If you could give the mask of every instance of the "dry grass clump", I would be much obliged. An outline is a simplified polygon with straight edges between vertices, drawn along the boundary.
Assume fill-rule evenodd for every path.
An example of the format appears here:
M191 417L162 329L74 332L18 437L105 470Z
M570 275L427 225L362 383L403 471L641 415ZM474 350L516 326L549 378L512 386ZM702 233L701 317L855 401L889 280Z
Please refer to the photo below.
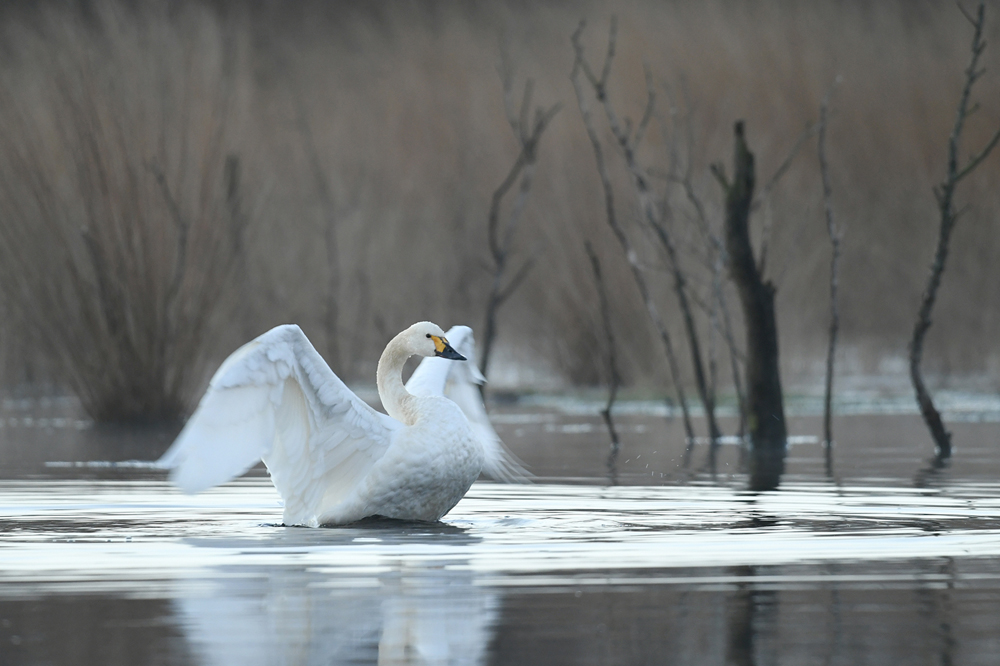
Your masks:
M214 310L226 290L242 220L233 218L235 199L228 197L225 183L229 135L238 124L241 46L210 13L191 7L173 15L146 7L139 14L114 4L97 4L90 16L62 10L41 11L33 30L9 30L6 39L14 62L3 69L0 85L0 253L0 279L4 300L22 330L56 365L57 373L81 399L86 410L99 420L160 420L180 417L212 343Z

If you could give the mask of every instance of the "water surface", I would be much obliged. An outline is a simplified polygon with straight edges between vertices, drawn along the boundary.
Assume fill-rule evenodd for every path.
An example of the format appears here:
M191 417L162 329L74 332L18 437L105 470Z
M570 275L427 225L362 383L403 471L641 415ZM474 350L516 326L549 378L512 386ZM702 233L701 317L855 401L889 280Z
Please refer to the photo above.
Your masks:
M827 476L813 417L793 418L788 470L780 490L755 494L744 489L738 446L722 446L714 474L700 445L685 470L678 423L643 414L622 415L623 447L615 474L608 476L606 436L598 418L541 408L498 413L499 433L539 477L529 486L479 482L443 522L431 525L378 521L320 530L282 527L278 496L261 471L196 497L177 493L157 471L111 461L155 457L173 434L11 424L2 429L4 459L0 469L0 664L904 664L996 664L1000 659L1000 426L984 420L956 424L957 459L944 469L930 465L919 420L906 414L842 417L833 473Z

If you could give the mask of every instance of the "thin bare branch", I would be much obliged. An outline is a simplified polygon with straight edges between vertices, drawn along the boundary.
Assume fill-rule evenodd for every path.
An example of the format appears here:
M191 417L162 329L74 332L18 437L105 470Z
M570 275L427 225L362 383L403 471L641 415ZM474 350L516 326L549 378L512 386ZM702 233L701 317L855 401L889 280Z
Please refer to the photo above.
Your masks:
M615 55L616 48L617 28L617 17L613 15L610 20L608 43L607 50L605 57L601 78L599 82L599 86L602 90L602 94L606 87L609 78L613 60Z
M528 143L530 139L529 128L529 121L531 106L534 84L533 79L527 78L525 83L518 123L516 131L520 139L522 146Z
M650 178L636 156L636 141L630 140L627 128L623 127L608 95L602 95L602 89L594 86L595 95L602 104L610 129L615 137L629 173L646 223L652 228L666 253L673 280L673 286L681 311L698 391L705 410L711 442L718 442L721 435L715 416L715 399L708 389L698 334L687 296L687 275L681 266L675 242L664 223L665 202L657 202L654 194L649 188ZM647 117L652 115L655 102L655 92L652 82L652 78L647 69L647 102L643 123L648 124ZM610 57L606 60L603 84L607 85L607 77L610 73ZM582 49L576 41L578 61L583 59ZM615 38L615 25L611 27L609 41ZM609 47L609 56L613 55L615 48Z
M151 162L146 164L160 188L172 220L177 230L177 258L174 265L174 271L166 295L166 306L168 310L175 301L186 271L188 240L188 234L190 227L190 223L183 214L171 192L164 173L156 162Z
M604 195L606 220L624 254L651 321L658 333L663 344L671 376L681 409L689 447L694 441L694 432L671 336L650 292L636 252L629 238L617 220L614 202L614 191L600 140L592 118L590 107L580 79L581 72L594 85L593 76L585 74L588 70L582 46L579 40L584 25L581 21L580 26L574 34L572 40L576 55L570 79L573 85L582 119L593 149L597 169ZM613 55L613 48L609 46L609 54Z
M633 150L637 149L643 139L654 110L655 106L656 97L652 73L648 63L644 63L644 68L647 91L647 101L643 116L631 141L631 146Z
M1000 141L1000 128L998 128L995 134L981 151L970 158L966 166L954 176L957 183L979 166L982 161L985 160Z
M832 454L833 446L832 423L832 403L835 355L839 324L839 316L837 298L841 232L835 224L832 205L832 188L826 152L826 136L828 124L828 109L830 100L835 88L840 81L839 76L825 96L820 107L820 113L817 152L821 175L825 218L832 249L830 279L830 307L831 315L829 328L824 398L823 436L827 474L832 475Z
M976 18L971 15L960 2L956 2L956 5L960 11L973 27L977 27L977 22Z
M800 150L811 137L815 136L819 129L818 123L809 125L801 132L792 146L785 158L775 171L771 177L759 191L751 207L751 212L756 211L762 203L769 197L771 192L780 180L787 172Z
M585 252L589 257L598 295L600 312L604 331L609 390L608 400L601 413L609 432L611 440L611 449L608 461L609 470L613 472L615 460L618 454L620 446L618 434L615 427L612 415L612 410L621 382L621 376L618 368L616 344L609 303L602 275L599 258L589 240L584 240Z
M794 159L806 141L818 131L818 123L807 127L799 136L789 153L768 182L761 190L760 194L756 197L751 207L751 212L755 211L764 203L769 203L770 192L790 167ZM762 274L766 271L768 255L772 233L773 217L770 207L765 210L764 222L762 228L759 252L757 261L758 269ZM804 216L800 216L799 233L803 227L802 220ZM779 278L775 283L781 283Z
M513 117L513 103L509 97L512 86L512 76L509 71L503 69L505 100L505 107L511 127L520 144L520 152L505 178L493 193L487 219L487 243L493 263L491 270L493 274L490 290L487 296L482 353L480 357L480 371L486 376L497 329L497 311L510 296L522 283L534 264L535 256L529 257L504 287L503 282L512 245L531 191L538 147L542 134L562 107L558 103L546 109L536 108L534 115L534 123L529 124L533 85L531 80L526 81L517 119ZM519 177L520 183L518 193L510 209L502 235L499 228L499 220L502 201Z
M507 39L501 48L500 63L497 69L501 79L503 94L504 110L509 125L516 136L521 136L520 124L518 114L514 106L513 97L513 67L510 61L508 50Z
M534 267L536 260L536 256L532 256L525 260L504 288L498 292L497 297L498 305L503 304L516 290Z
M487 221L487 238L490 252L495 262L499 263L503 261L504 252L499 239L498 229L500 206L503 198L514 184L526 163L525 153L523 149L511 167L506 177L493 193Z
M710 171L724 191L728 191L730 188L730 184L727 178L724 166L720 163L713 163L710 167Z
M587 61L582 57L583 49L580 39L586 26L586 20L581 20L571 37L571 42L577 56L574 62L574 77L578 70L583 73L592 86L597 86L602 85L596 77L590 67Z

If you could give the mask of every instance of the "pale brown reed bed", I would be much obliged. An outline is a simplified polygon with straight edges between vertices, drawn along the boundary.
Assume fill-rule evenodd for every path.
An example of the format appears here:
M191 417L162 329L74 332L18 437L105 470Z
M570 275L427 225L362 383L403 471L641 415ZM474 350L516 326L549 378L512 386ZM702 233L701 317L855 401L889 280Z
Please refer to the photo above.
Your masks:
M299 321L322 351L337 339L336 370L347 379L369 381L387 337L418 318L481 327L489 279L485 233L489 200L518 151L505 119L497 64L506 48L520 84L532 76L538 105L564 104L542 140L535 182L512 252L541 259L500 313L496 382L599 381L602 328L583 238L592 240L604 266L626 384L665 388L665 363L625 265L605 225L596 171L568 78L573 56L568 39L581 17L590 21L584 42L597 59L606 36L609 5L548 3L216 3L99 5L87 15L60 3L4 11L5 56L0 67L0 283L3 287L2 383L46 381L75 390L99 418L156 418L183 412L223 354L277 322ZM659 101L640 159L659 173L689 165L695 190L717 220L721 197L707 166L730 158L732 121L744 117L762 181L777 168L839 74L827 141L836 215L846 229L841 279L841 338L849 371L877 371L882 359L903 354L933 247L935 212L931 186L939 180L970 36L961 14L949 3L648 2L617 3L620 47L609 89L619 110L637 121L645 99L644 60L653 72ZM814 140L802 150L755 219L771 227L767 269L776 282L785 372L819 381L825 342L829 253ZM959 198L970 206L959 224L927 352L932 371L1000 373L1000 162L994 157L964 185ZM640 248L662 308L670 316L675 307L658 247L640 226L626 172L608 142L621 217ZM992 47L968 135L970 145L982 142L999 115L1000 47ZM689 205L666 179L657 185L665 194L694 279L707 281ZM240 178L234 200L228 192L226 158L238 158ZM988 40L999 44L1000 7L988 6ZM329 220L335 223L336 257L326 241ZM327 303L337 302L336 330L330 330ZM172 214L163 181L181 213Z

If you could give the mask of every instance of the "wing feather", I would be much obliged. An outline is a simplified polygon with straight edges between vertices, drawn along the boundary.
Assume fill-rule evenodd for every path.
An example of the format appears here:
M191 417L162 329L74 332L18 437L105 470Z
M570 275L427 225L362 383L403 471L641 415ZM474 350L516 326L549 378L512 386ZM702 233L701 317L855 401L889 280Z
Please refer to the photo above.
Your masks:
M347 387L326 364L297 325L285 325L274 328L233 353L217 370L200 404L170 449L160 458L159 465L173 469L171 479L186 492L197 492L240 475L263 458L285 503L286 524L314 523L317 513L347 496L388 448L394 433L403 425L370 407Z

